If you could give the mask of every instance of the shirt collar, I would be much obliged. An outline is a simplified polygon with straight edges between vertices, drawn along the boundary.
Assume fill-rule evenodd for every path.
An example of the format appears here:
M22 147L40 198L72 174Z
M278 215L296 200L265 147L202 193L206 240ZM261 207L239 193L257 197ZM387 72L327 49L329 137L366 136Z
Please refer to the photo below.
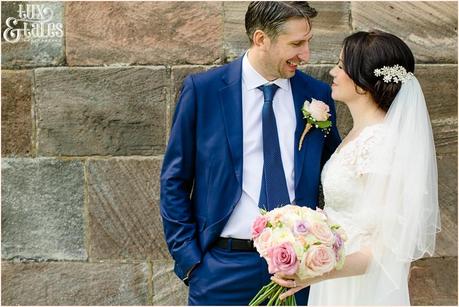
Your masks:
M243 57L242 66L242 81L246 85L247 90L251 90L255 89L260 86L269 83L273 83L280 87L281 89L285 90L289 90L290 86L290 83L288 79L283 79L279 78L271 82L267 80L253 68L248 59L248 50Z

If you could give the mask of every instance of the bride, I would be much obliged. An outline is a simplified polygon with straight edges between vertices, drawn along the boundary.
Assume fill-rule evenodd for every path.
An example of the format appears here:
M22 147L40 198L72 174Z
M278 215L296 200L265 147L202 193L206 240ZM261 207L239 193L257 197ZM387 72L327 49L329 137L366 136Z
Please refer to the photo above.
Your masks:
M325 275L304 280L280 274L271 277L275 282L290 289L283 294L282 299L312 284L308 305L410 305L408 286L410 263L426 254L433 255L436 235L440 228L440 219L438 207L436 157L431 126L422 90L414 74L414 57L408 46L399 38L389 33L373 31L355 33L345 39L338 63L330 72L333 78L332 98L345 103L352 114L353 128L349 133L324 167L321 178L324 191L325 206L324 210L330 219L341 225L347 234L345 266L340 270L335 270Z

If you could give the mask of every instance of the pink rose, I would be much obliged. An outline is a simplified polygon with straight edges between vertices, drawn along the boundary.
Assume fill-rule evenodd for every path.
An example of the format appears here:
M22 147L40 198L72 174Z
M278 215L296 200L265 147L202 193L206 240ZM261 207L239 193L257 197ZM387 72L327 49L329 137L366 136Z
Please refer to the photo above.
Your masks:
M272 274L279 272L282 272L283 274L292 275L296 273L299 265L294 248L288 241L277 246L273 247L268 250L267 260L269 273Z
M331 245L334 243L335 239L333 232L330 230L329 226L325 223L313 223L310 229L310 231L318 240L327 245Z
M332 248L328 247L324 245L312 245L309 249L305 254L303 259L302 264L305 268L308 275L311 276L318 276L333 270L336 264L336 256Z
M330 116L329 112L330 110L328 105L321 101L312 98L312 100L308 107L307 106L307 111L311 114L314 119L318 121L323 121L327 120Z
M252 238L257 238L265 228L269 219L264 216L260 216L256 218L252 225Z
M254 245L261 256L265 256L267 255L266 251L271 247L272 231L270 228L265 228L258 237L254 239Z

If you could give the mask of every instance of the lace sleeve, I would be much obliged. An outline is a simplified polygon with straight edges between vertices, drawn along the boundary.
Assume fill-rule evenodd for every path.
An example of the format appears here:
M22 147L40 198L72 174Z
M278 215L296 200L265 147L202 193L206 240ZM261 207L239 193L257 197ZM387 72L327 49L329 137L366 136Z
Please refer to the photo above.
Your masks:
M388 165L390 162L390 157L385 157L384 163L375 163L377 153L376 150L379 143L380 145L384 138L384 132L381 125L376 125L368 129L364 130L356 145L355 160L355 169L356 175L361 176L368 173L387 174L388 170Z

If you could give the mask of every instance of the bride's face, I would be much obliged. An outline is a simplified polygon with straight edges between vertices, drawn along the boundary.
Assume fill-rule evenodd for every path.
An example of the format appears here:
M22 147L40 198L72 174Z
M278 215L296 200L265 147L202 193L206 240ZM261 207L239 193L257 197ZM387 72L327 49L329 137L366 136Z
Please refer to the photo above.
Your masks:
M332 88L332 99L346 103L347 103L359 96L356 90L356 86L353 80L346 73L343 68L343 54L341 50L338 63L331 69L329 73L333 78L333 82L331 86Z

